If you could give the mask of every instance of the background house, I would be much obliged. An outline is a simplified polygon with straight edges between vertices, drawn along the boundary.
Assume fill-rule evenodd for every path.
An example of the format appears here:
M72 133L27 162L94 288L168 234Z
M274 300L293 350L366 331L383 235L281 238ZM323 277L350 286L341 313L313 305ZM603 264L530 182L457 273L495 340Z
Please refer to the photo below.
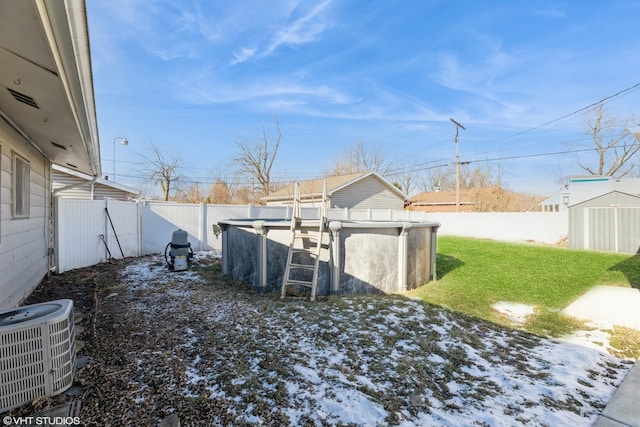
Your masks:
M574 176L569 178L569 182L566 189L555 194L544 200L541 204L543 212L551 212L566 211L571 206L586 201L613 191L617 191L630 194L636 194L640 195L640 178L623 178L619 179L608 176Z
M327 186L327 196L329 200L329 208L376 209L403 209L406 195L396 187L374 172L366 172L347 175L337 176L299 182L300 187L301 205L305 207L317 207L322 200L323 184L326 180ZM261 199L268 205L292 205L295 185L293 184Z
M429 212L456 212L456 191L434 191L432 192L422 192L412 197L407 200L407 209L414 211ZM459 198L459 212L473 212L476 210L475 203L471 194L469 191L460 191Z
M53 189L56 195L69 198L91 200L102 200L106 198L117 200L125 201L137 198L140 192L136 189L101 178L94 180L91 176L54 164L52 170Z
M459 204L459 210L456 206L456 191L441 191L420 193L407 200L407 209L414 211L447 213L445 212L525 212L538 210L540 197L510 191L498 186L489 186L468 189L460 191Z
M83 0L67 0L63 2L43 2L32 0L0 1L0 308L16 306L36 287L53 265L53 239L51 203L53 163L96 177L101 175L98 137L95 110L85 4Z

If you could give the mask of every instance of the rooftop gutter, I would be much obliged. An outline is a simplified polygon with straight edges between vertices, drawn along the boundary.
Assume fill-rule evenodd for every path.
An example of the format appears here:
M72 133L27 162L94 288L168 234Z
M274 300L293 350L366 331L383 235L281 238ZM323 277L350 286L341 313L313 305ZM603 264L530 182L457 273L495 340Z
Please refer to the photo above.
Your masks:
M70 36L76 61L76 69L72 67L68 70L60 53L60 48L48 9L46 0L36 0L36 6L40 15L46 37L51 49L68 102L87 154L92 171L92 175L97 176L101 175L101 170L99 156L94 149L94 140L97 149L99 147L92 79L88 37L88 29L86 17L86 6L83 0L65 0L66 13L69 25ZM73 95L70 78L76 72L80 84L81 96L84 105L79 105ZM84 115L78 110L80 106L84 107Z

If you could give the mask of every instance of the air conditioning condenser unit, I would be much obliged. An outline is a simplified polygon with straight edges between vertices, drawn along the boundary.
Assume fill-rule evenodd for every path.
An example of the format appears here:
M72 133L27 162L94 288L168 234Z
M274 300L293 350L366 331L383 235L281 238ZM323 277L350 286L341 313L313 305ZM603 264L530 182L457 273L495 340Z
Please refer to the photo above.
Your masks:
M76 362L73 301L68 299L63 299L0 311L0 413L23 405L39 398L54 396L66 390L72 385Z

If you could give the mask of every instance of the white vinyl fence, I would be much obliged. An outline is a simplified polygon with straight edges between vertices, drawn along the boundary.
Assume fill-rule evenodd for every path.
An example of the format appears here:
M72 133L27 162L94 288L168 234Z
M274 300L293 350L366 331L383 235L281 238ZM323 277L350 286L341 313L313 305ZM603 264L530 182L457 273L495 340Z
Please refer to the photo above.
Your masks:
M568 235L568 210L563 212L513 212L469 213L431 213L427 215L429 219L441 224L439 235L451 235L517 242L532 241L553 244L557 243Z
M109 257L118 258L141 255L139 236L140 236L139 205L135 203L111 200L77 200L58 197L56 201L55 212L55 259L57 272L93 265L107 261Z
M175 230L180 229L189 232L189 241L194 251L209 250L221 251L222 244L220 236L216 236L214 226L222 219L280 219L290 217L292 207L283 206L224 205L190 204L145 201L137 202L124 202L112 200L77 200L58 197L56 201L55 217L56 245L55 249L56 269L58 273L107 261L109 257L120 258L158 253L163 254ZM382 209L377 210L329 209L328 216L330 220L434 221L442 224L438 234L485 238L508 241L535 241L554 244L568 233L567 213L538 212L516 213L429 213ZM302 208L303 217L309 219L317 218L319 214L318 208Z

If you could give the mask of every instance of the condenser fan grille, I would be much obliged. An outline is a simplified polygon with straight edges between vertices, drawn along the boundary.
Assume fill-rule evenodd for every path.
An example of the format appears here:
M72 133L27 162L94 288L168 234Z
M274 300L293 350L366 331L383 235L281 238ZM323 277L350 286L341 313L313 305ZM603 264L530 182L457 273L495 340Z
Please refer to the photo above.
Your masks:
M27 320L40 318L61 309L63 305L56 303L44 303L31 306L21 307L0 313L0 326L15 324L23 322Z
M7 314L12 312L13 320L10 324L0 325L0 413L19 406L41 397L57 395L72 385L76 362L73 305L72 300L59 300L54 302L23 307L0 313L0 319L8 318ZM25 310L32 314L19 320ZM58 307L52 311L51 306ZM18 313L17 319L14 313Z

